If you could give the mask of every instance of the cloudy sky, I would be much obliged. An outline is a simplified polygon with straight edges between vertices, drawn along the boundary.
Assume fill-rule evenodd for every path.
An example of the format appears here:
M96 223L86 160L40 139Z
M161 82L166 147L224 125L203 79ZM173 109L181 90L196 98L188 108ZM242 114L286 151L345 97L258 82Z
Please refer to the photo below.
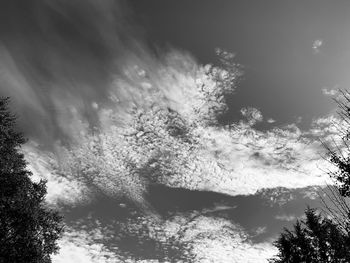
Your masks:
M347 70L350 66L350 38L348 34L350 2L318 0L299 1L207 0L149 0L145 1L87 0L68 1L62 0L7 0L0 3L0 94L12 98L12 108L18 115L19 127L30 140L23 149L35 181L41 178L48 180L47 205L59 210L65 217L66 231L59 243L62 250L52 258L54 262L184 262L265 262L277 252L272 243L284 227L291 227L307 206L321 207L317 191L329 181L326 171L333 168L322 158L326 152L319 141L330 142L338 136L335 98L339 95L338 89L347 89L350 81Z

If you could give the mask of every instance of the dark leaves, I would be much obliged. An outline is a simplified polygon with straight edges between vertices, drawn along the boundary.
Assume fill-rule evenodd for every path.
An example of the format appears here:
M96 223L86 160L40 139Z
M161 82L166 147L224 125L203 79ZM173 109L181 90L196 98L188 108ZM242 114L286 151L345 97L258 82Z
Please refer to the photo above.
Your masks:
M43 201L46 194L46 184L43 180L37 183L32 182L30 178L31 174L26 168L26 164L23 154L19 152L21 145L26 141L21 133L16 132L15 127L16 117L9 112L8 107L9 98L1 98L0 101L0 263L16 262L17 263L47 263L51 262L50 255L58 251L58 247L56 242L62 231L61 217L55 211L45 208Z
M285 229L278 239L274 244L278 248L279 252L276 258L270 260L271 263L307 262L311 263L328 262L350 262L349 237L346 233L340 230L336 223L329 219L323 217L315 212L315 210L308 208L305 213L306 219L301 221L298 220L295 225L293 231Z

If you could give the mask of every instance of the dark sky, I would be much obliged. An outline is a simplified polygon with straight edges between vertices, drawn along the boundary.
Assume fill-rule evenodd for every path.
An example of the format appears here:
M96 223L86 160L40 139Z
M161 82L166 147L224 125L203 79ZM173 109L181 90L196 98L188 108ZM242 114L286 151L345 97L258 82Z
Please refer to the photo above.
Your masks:
M220 47L236 53L237 62L241 63L245 69L245 78L240 85L237 93L230 101L231 109L230 113L232 118L242 106L249 105L259 108L265 116L271 117L282 123L294 120L301 115L306 121L304 125L312 118L322 115L327 114L334 105L330 99L324 97L321 90L325 88L348 88L350 81L347 70L350 66L350 38L348 32L350 21L349 13L350 9L350 1L344 1L311 0L305 1L279 1L275 0L261 1L244 0L238 1L224 0L214 1L200 0L186 1L152 0L150 1L131 1L137 23L142 26L149 41L160 46L170 46L190 51L200 62L207 63L215 61L214 48ZM312 48L315 40L321 40L322 44L317 50Z

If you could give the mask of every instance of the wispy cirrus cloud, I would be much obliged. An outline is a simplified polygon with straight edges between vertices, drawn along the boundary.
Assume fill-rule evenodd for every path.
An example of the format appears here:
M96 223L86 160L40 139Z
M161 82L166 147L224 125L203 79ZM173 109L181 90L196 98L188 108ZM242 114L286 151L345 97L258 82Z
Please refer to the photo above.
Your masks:
M122 27L127 19L121 14L122 4L106 0L98 4L89 1L85 4L79 1L71 5L66 5L60 2L37 2L29 7L28 20L20 16L22 9L16 10L16 1L12 4L6 4L5 8L17 19L10 20L8 13L2 18L10 30L3 36L4 72L2 79L15 87L13 95L15 101L23 97L28 98L28 107L19 114L36 110L47 122L35 117L29 118L34 123L45 126L45 132L61 140L62 144L50 141L52 152L59 165L73 160L82 165L78 168L76 164L60 169L66 180L76 181L87 180L101 191L117 196L122 193L140 200L149 181L194 189L206 189L233 194L253 194L262 188L287 187L292 188L324 183L326 179L318 169L321 148L314 135L299 129L295 123L265 131L254 129L252 125L263 120L263 113L252 107L243 108L242 113L247 120L225 127L218 125L217 118L227 107L225 100L226 94L234 91L241 72L231 53L217 49L222 66L200 65L189 53L172 50L155 54L133 35L123 38L126 28ZM23 23L28 21L28 41L17 41L17 49L9 45L22 30ZM61 28L61 24L71 25L74 30L82 33L73 36ZM44 52L36 52L36 44L43 48ZM35 16L36 12L42 13L42 21ZM42 34L45 30L50 32L48 39ZM30 60L31 53L36 55L36 60ZM41 70L43 63L47 63L45 70ZM37 173L45 173L34 167ZM79 58L72 61L73 54ZM105 56L94 55L100 52ZM117 152L116 148L125 150Z
M46 201L48 205L57 208L65 205L72 206L81 205L90 201L91 197L89 189L79 181L71 178L67 178L63 175L59 173L58 163L53 154L49 152L39 149L37 144L30 142L24 146L22 150L28 163L28 168L33 174L32 180L37 181L42 179L47 181L47 190Z
M32 142L23 149L35 178L48 179L47 202L53 206L79 207L93 201L99 195L113 199L117 206L120 200L126 199L152 218L151 222L130 221L101 226L97 224L88 231L70 228L60 242L62 252L54 258L55 262L126 262L139 260L120 252L120 247L105 243L117 224L129 228L133 238L137 239L140 228L146 226L147 239L167 244L175 235L182 242L192 244L189 249L197 261L234 262L264 262L276 251L269 242L253 243L245 230L227 218L208 216L202 211L188 223L189 215L180 214L162 221L152 214L153 208L146 198L150 184L164 185L194 190L219 192L233 196L257 194L264 190L271 199L279 188L293 189L326 184L328 176L318 168L326 164L321 157L324 150L317 138L328 139L337 134L329 117L315 120L309 130L301 130L296 123L277 126L272 119L266 120L272 125L270 130L259 130L255 125L264 120L263 113L253 107L242 108L243 120L223 127L217 119L228 107L225 97L236 90L241 71L239 65L235 64L233 54L217 49L220 65L202 65L189 53L172 49L154 52L138 38L122 13L123 5L115 1L77 1L73 3L58 1L36 1L26 4L23 10L15 8L22 2L16 0L5 4L1 10L1 74L1 94L12 96L24 127L35 126L31 132ZM284 195L277 202L288 202ZM323 42L314 44L316 52ZM263 228L257 228L255 232L263 234ZM88 222L82 221L83 226L88 229ZM226 207L216 207L217 211Z

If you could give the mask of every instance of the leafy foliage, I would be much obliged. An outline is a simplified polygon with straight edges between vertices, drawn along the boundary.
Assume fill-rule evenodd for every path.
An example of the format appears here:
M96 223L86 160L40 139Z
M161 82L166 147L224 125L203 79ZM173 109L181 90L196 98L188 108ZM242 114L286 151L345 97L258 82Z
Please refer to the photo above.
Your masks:
M323 193L327 196L327 200L320 196L326 211L329 217L325 218L320 215L316 214L315 210L310 208L306 210L306 221L298 221L294 226L294 231L290 231L286 229L275 243L275 246L279 249L279 253L276 258L270 260L270 262L278 263L283 262L350 262L350 233L349 228L350 210L347 198L350 197L350 159L349 155L350 151L349 145L350 131L349 127L350 113L350 92L340 91L341 95L336 100L339 107L339 120L333 125L340 138L332 139L333 147L323 144L328 152L329 161L336 169L328 171L329 176L335 180L335 187L331 186Z
M23 135L15 131L15 127L16 117L9 112L8 106L9 98L1 98L0 101L0 263L6 263L12 262L21 263L46 263L51 262L50 255L58 251L57 241L62 230L61 219L58 213L44 207L43 203L46 193L46 186L44 180L37 183L32 182L30 178L31 174L26 168L26 164L23 154L19 151L21 146L25 141Z
M332 221L331 219L325 218L315 212L315 210L308 208L305 213L307 219L300 221L298 220L294 226L294 230L292 231L285 229L278 239L275 243L275 246L279 249L279 253L276 258L270 260L271 263L308 262L312 263L327 262L350 262L350 249L349 251L350 241L349 237L346 232L341 231L337 224Z
M335 126L341 137L340 142L333 141L334 147L330 147L325 145L329 155L329 159L331 163L335 166L336 170L334 171L330 171L329 174L335 181L339 190L341 195L345 197L350 197L350 159L349 155L350 151L349 145L350 133L350 92L340 90L341 95L335 101L337 102L339 110L338 109L338 114L341 121L340 124L336 125Z

